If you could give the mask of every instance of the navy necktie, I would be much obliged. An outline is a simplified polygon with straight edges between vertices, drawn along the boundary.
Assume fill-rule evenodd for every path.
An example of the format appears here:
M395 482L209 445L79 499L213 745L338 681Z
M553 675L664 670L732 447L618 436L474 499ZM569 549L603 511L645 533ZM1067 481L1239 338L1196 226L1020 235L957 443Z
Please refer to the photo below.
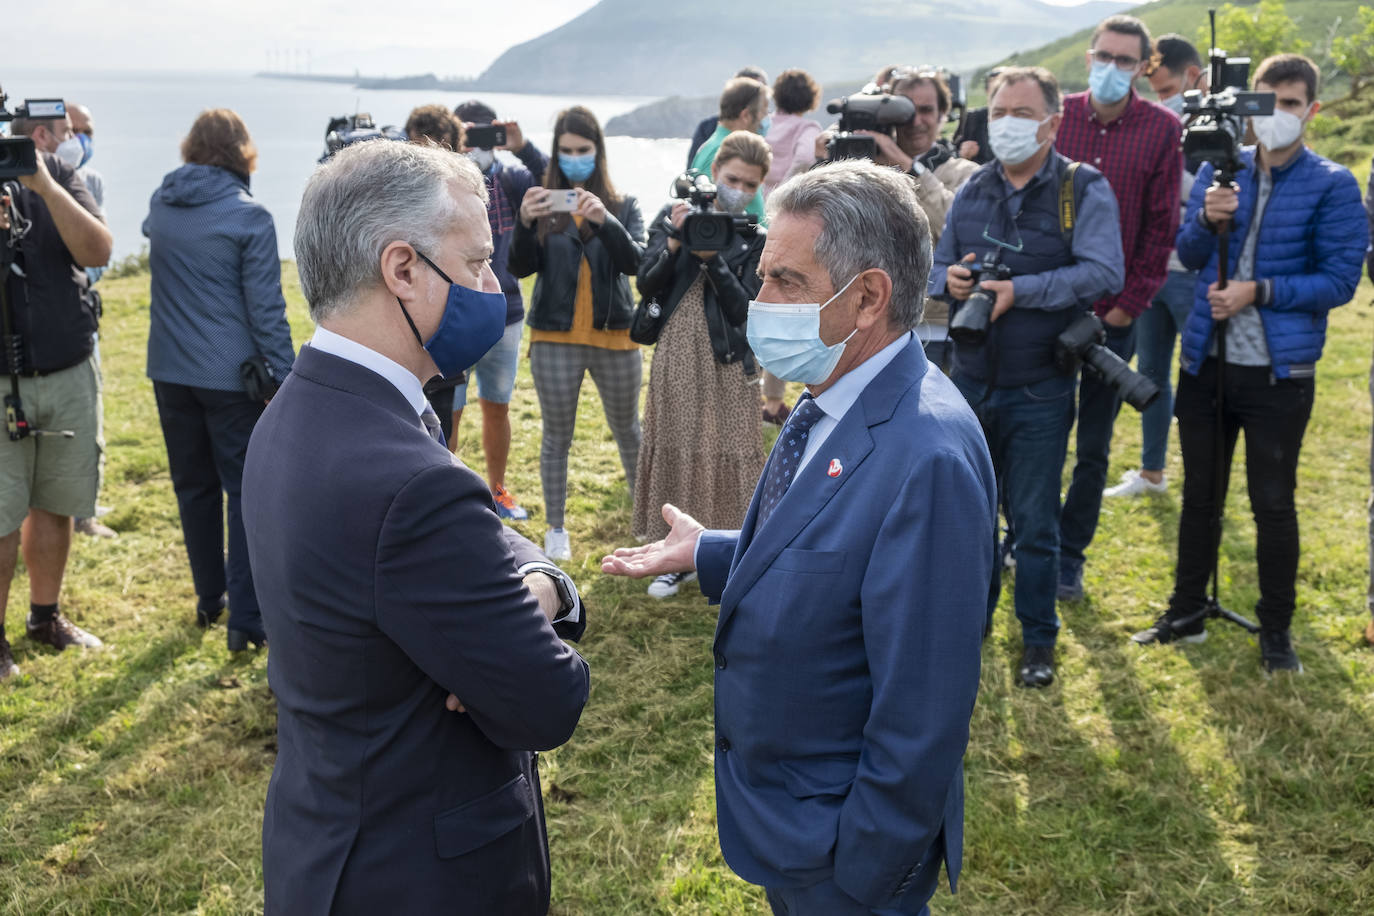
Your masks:
M427 404L420 417L427 432L432 438L442 446L447 447L446 442L438 416L431 406Z
M761 528L776 508L795 475L806 448L809 432L824 415L809 393L805 393L799 400L780 433L767 469L760 498L756 530Z

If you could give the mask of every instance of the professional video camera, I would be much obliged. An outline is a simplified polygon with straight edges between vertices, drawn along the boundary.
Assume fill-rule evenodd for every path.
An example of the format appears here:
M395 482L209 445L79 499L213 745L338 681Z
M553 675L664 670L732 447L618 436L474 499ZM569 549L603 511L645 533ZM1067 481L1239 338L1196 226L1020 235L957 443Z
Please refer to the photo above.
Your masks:
M729 247L737 232L752 230L755 225L751 218L717 210L714 206L717 190L709 175L693 170L688 170L674 180L670 188L672 198L689 201L693 209L685 218L679 232L681 242L689 251L719 251Z
M35 173L37 169L36 152L32 139L28 137L0 137L0 181L8 180ZM48 119L64 117L67 113L63 99L28 99L11 113L6 107L7 96L0 88L0 122L8 122L16 118Z
M374 139L386 139L405 142L408 138L403 129L389 125L378 128L369 113L358 113L331 118L326 129L325 140L325 151L319 161L324 162L341 149L352 144Z
M1158 398L1160 390L1156 384L1146 377L1132 370L1119 356L1103 345L1105 333L1101 319L1090 311L1075 319L1055 340L1055 363L1063 372L1072 372L1084 363L1096 370L1105 382L1117 391L1126 402L1142 411Z
M905 96L882 93L878 86L869 85L859 93L831 101L826 107L827 113L840 115L837 132L827 145L827 155L830 160L853 159L875 159L877 154L876 142L873 138L855 133L862 130L874 131L894 136L897 128L911 122L915 115L915 105Z
M1191 167L1211 162L1219 182L1229 184L1241 167L1239 151L1246 133L1247 118L1273 115L1276 95L1272 92L1247 91L1250 62L1248 57L1228 58L1224 50L1212 47L1209 53L1211 76L1210 92L1204 95L1199 89L1184 92L1184 116L1183 151ZM1211 11L1212 19L1212 43L1215 47L1215 11Z
M1000 263L1000 249L994 247L984 257L980 265L968 268L974 273L975 285L969 297L957 310L948 327L948 336L958 344L975 346L985 343L996 298L995 294L983 288L982 283L986 280L1007 280L1013 278L1009 266Z

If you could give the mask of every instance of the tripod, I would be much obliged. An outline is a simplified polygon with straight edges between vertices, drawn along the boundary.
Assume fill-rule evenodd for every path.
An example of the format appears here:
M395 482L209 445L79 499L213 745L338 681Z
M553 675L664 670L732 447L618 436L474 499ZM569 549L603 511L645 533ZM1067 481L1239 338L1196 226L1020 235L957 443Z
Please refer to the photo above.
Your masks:
M1259 633L1259 625L1222 606L1219 600L1219 556L1224 510L1224 496L1229 460L1226 450L1225 417L1226 343L1228 319L1215 321L1215 337L1217 345L1214 432L1214 458L1212 487L1214 506L1211 522L1211 582L1210 593L1200 610L1174 621L1172 626L1187 630L1193 623L1216 619L1232 623L1251 633ZM1230 224L1230 220L1217 224L1218 248L1218 289L1224 289L1228 286ZM1230 187L1234 174L1228 170L1217 170L1215 186Z

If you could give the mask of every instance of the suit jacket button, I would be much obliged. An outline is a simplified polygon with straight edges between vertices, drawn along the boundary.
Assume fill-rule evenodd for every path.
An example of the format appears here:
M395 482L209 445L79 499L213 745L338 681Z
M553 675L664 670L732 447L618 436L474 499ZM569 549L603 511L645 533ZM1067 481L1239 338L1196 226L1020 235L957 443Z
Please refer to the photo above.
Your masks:
M717 669L725 669L727 664L725 656L719 652L715 652L715 661Z
M724 736L719 736L717 742L717 748L722 752L728 752L731 746L729 740Z

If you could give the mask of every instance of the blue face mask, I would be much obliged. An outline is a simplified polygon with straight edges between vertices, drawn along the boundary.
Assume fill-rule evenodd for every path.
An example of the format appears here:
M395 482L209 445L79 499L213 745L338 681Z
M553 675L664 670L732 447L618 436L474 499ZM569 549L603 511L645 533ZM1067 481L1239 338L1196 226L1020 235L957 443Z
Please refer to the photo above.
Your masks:
M78 167L79 168L89 162L93 155L93 139L88 135L84 133L77 133L75 135L81 144L83 151L83 157Z
M760 135L766 136L771 127L772 121L771 115L763 118L759 125L758 131Z
M1124 72L1113 63L1104 63L1092 61L1089 77L1089 86L1093 97L1108 105L1118 102L1128 94L1134 80L1134 72Z
M450 285L444 313L438 328L428 342L423 341L401 299L397 300L416 339L429 354L444 377L451 378L474 366L504 335L507 306L505 295L499 292L485 292L468 288L455 283L425 255L417 251L417 255Z
M571 182L582 182L590 178L595 169L596 161L596 153L575 156L558 153L558 160L560 169L565 177Z
M764 368L781 379L809 384L819 384L829 378L842 355L846 345L857 329L842 341L828 347L819 336L819 313L848 289L857 278L858 274L823 304L777 304L754 301L749 302L746 330L750 347Z

